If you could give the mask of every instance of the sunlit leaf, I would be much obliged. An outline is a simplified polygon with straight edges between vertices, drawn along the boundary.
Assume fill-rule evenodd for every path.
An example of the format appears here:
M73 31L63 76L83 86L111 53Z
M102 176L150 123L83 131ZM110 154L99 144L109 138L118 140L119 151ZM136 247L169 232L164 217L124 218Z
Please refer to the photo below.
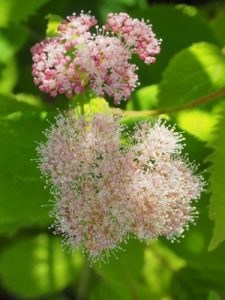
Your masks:
M50 0L40 0L32 1L32 0L24 2L23 0L1 0L0 5L0 26L5 26L9 24L10 23L16 23L27 20L27 18L34 14L38 8L39 8L44 4L48 2Z
M183 111L179 112L176 117L176 121L178 125L180 128L185 130L201 140L205 141L209 141L212 137L213 135L212 131L216 121L215 115L214 115L210 112L198 109L192 109L194 110Z
M135 92L133 93L132 97L128 102L126 106L126 109L129 110L147 110L155 108L158 102L158 85L156 84L148 86L139 89Z
M28 298L35 297L55 292L61 290L67 286L71 281L76 282L82 262L82 258L80 254L70 255L62 249L59 238L50 237L46 234L41 234L37 236L29 238L23 238L19 241L12 244L4 249L0 256L0 272L2 281L5 288L13 294L23 298Z
M58 33L58 31L57 30L59 26L62 21L62 18L60 16L51 14L48 14L46 18L47 18L48 22L47 26L46 35L48 37L53 37L57 35Z
M197 43L182 51L175 55L164 72L162 81L159 86L159 104L162 108L176 106L180 104L188 102L197 98L208 94L216 90L225 86L225 58L220 48L214 45L206 43Z

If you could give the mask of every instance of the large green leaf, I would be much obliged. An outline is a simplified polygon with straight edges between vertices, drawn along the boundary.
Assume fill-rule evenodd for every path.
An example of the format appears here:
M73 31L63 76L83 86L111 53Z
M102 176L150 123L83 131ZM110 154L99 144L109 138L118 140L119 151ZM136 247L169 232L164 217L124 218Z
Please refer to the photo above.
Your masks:
M209 157L209 161L212 163L210 169L210 190L211 194L210 209L210 216L214 221L215 225L212 239L210 243L209 249L212 250L216 248L221 242L225 240L225 191L224 187L225 169L225 151L224 153L225 145L225 104L223 104L223 108L220 115L220 119L216 127L214 139L211 141L210 145L214 150L213 154Z
M175 55L164 72L162 81L159 86L159 104L160 108L171 107L188 102L197 98L208 94L224 86L225 86L225 57L219 47L208 43L202 42L193 45Z
M203 41L217 44L221 44L210 27L206 20L201 17L196 8L184 5L177 6L167 5L153 5L148 9L135 11L131 11L131 15L140 19L142 18L149 19L153 26L153 30L156 34L157 38L162 38L161 53L157 57L157 62L154 64L149 66L136 60L139 66L140 81L142 85L147 85L158 82L161 78L161 75L173 55L182 49L186 48L194 43Z
M37 168L37 162L31 159L36 159L36 142L40 142L43 138L42 132L47 126L47 112L38 111L36 106L31 105L33 98L30 98L30 102L21 94L16 102L13 97L0 97L1 110L0 127L1 150L0 153L0 233L6 233L12 232L18 229L36 224L44 226L50 223L50 219L48 215L49 207L42 207L42 205L47 205L50 195L48 191L44 189L43 184L40 178L40 173Z
M70 255L62 249L59 239L54 237L52 238L45 234L41 234L35 237L23 238L7 247L3 250L0 256L0 273L4 288L11 292L11 293L20 297L29 299L35 297L55 292L64 288L72 281L76 282L82 262L82 258L80 254Z

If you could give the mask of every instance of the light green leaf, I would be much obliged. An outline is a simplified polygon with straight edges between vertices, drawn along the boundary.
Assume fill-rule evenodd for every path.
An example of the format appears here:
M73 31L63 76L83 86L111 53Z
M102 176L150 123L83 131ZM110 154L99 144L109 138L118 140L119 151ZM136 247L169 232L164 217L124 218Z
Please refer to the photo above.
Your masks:
M1 70L0 71L0 89L1 93L11 93L16 84L18 77L18 72L16 60L13 56L7 63L3 65Z
M186 265L186 261L178 256L171 250L167 247L162 245L159 241L151 241L148 246L145 250L145 262L143 270L143 275L150 292L156 297L162 297L167 295L169 291L170 286L174 273L181 269Z
M219 47L208 43L198 43L193 45L188 48L181 51L176 55L172 59L164 73L162 80L159 86L159 104L160 108L172 107L188 102L197 98L208 94L224 86L225 86L225 57Z
M139 89L133 94L131 99L128 102L126 106L126 109L129 110L147 110L152 109L157 106L158 100L158 85L156 84L148 86Z
M48 14L46 17L46 18L48 21L46 33L47 38L48 37L52 37L57 36L58 32L58 30L57 30L59 26L63 19L59 16L58 15Z
M216 120L215 115L210 112L202 110L195 108L197 109L182 111L176 114L176 122L178 126L182 129L186 130L189 133L203 141L209 141L212 137L212 132L213 128L216 123Z
M49 1L50 0L40 0L32 1L32 0L24 2L23 0L1 0L0 3L0 26L6 26L10 23L18 23L24 21L25 21L32 15L36 12L36 10Z
M224 153L225 145L225 104L223 104L223 108L220 114L220 118L215 130L215 138L211 141L210 146L214 151L212 155L207 159L212 163L210 167L210 190L211 194L210 207L210 216L213 221L214 219L214 230L212 239L209 246L209 250L215 249L221 242L225 240L225 191L224 187L225 169L225 151Z
M0 270L1 280L5 288L13 294L23 298L31 298L40 296L55 292L64 289L71 281L76 282L82 263L82 258L79 252L74 255L70 255L62 249L59 238L51 237L45 234L41 234L35 237L25 238L13 243L9 246L4 248L0 256Z

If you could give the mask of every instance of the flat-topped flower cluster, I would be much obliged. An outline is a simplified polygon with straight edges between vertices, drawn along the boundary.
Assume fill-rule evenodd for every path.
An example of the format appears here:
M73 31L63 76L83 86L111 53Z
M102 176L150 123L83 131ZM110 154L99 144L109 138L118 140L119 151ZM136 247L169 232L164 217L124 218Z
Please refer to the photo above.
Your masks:
M97 21L92 15L83 13L79 15L74 14L62 22L58 29L58 36L46 39L32 47L33 69L34 83L38 85L41 91L48 93L54 97L60 94L66 94L67 97L71 97L76 94L84 93L87 89L91 89L96 96L103 97L108 96L113 98L115 104L119 104L121 100L125 100L129 98L131 93L138 84L138 77L136 73L137 67L130 62L132 54L137 54L141 60L148 64L155 62L155 57L160 51L160 41L156 39L150 24L144 22L144 20L132 19L127 13L109 14L105 26L101 29L96 28L98 33L91 33L90 29L96 25Z
M43 174L47 176L49 181L53 187L55 202L56 231L63 234L73 248L81 248L93 259L108 253L131 235L145 241L163 236L171 239L181 236L188 223L194 220L196 213L195 209L192 205L193 200L199 198L203 185L202 178L194 174L194 169L181 158L182 144L183 137L167 126L162 121L158 121L151 125L147 121L139 124L133 134L127 137L127 143L120 144L123 130L118 119L108 113L101 113L93 115L75 116L72 111L69 116L60 115L57 119L55 124L46 132L47 142L42 144L38 148L40 160L40 168Z

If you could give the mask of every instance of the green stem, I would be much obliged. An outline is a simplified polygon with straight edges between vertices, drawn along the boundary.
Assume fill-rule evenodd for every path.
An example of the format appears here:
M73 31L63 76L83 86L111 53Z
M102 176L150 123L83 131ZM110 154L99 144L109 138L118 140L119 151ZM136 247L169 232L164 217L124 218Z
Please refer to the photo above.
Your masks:
M116 114L121 114L125 116L136 117L144 117L155 116L165 114L167 114L180 111L196 107L205 103L216 100L216 99L225 95L225 87L224 87L215 92L186 103L176 106L168 108L163 109L136 111L123 111L119 109L114 109Z

